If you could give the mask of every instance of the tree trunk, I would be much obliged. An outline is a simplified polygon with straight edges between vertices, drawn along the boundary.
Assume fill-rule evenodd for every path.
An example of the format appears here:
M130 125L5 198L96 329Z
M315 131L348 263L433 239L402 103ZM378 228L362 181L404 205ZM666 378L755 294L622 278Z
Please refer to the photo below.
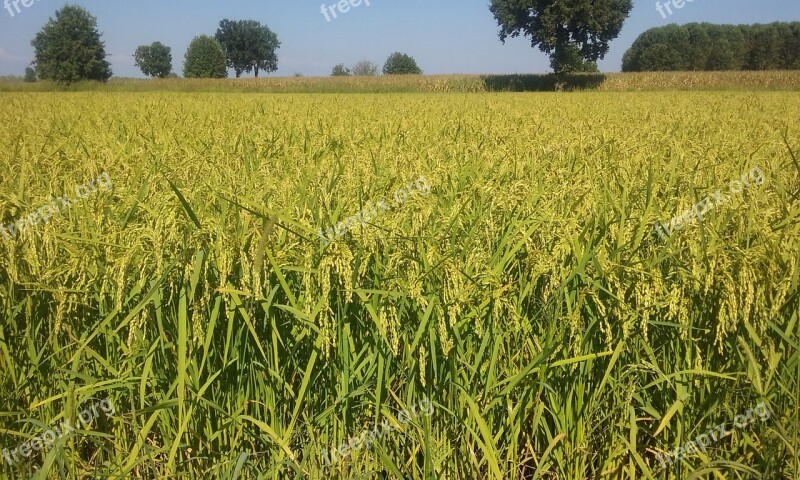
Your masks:
M259 73L259 69L258 65L255 65L255 78L258 78Z
M565 59L564 52L568 45L568 38L566 41L563 37L561 29L558 30L555 48L553 54L552 65L555 75L555 91L562 91L565 85L565 68L564 61Z

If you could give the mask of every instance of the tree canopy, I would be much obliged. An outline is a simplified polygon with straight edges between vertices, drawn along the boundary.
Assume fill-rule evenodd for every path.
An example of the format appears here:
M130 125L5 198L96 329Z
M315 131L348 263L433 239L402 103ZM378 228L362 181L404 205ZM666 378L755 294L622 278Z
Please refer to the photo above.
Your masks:
M343 64L338 64L333 68L331 76L350 76L352 71Z
M718 25L707 23L693 23L681 26L674 24L647 30L638 37L623 57L622 71L699 71L800 69L800 22L760 25Z
M221 45L212 37L205 35L201 35L193 39L189 46L185 55L184 73L184 77L189 78L223 78L227 77L226 59L225 53Z
M255 20L244 20L234 21L225 19L220 22L215 38L222 46L227 59L227 66L234 69L237 79L244 72L254 72L257 78L261 69L268 73L276 71L278 59L276 51L281 45L276 34L266 26Z
M107 81L112 75L110 64L106 59L105 46L97 29L96 18L83 8L75 5L67 5L56 12L55 19L51 18L37 34L31 43L35 50L35 59L33 63L38 77L43 80L52 80L68 84L84 80Z
M617 37L632 7L632 0L491 0L490 9L500 27L500 39L504 44L508 37L514 38L522 35L530 38L532 46L549 55L553 69L558 75L584 69L591 68L591 63L603 58L609 49L609 42ZM590 62L588 66L583 66L582 61Z
M404 53L396 52L388 56L383 68L383 73L387 75L396 75L421 74L422 72L414 58Z
M361 60L354 65L352 69L352 74L355 76L376 76L378 71L378 65L370 61L366 60Z
M134 53L135 65L140 68L144 74L151 77L165 78L172 72L172 61L171 48L159 42L155 42L149 46L145 45L139 46Z

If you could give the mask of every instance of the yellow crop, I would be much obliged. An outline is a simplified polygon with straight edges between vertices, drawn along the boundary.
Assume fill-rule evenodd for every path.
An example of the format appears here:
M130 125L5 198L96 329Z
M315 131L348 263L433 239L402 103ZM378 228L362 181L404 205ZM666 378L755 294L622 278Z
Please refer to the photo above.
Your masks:
M9 241L0 237L0 448L14 448L52 421L70 417L92 398L113 398L117 415L0 471L20 479L42 465L49 476L231 478L350 478L386 471L387 478L676 478L662 472L655 456L681 446L707 426L720 424L764 400L773 418L752 425L703 454L682 460L682 479L713 461L721 477L733 478L733 464L780 478L797 478L797 417L800 406L798 289L800 164L800 103L795 92L522 93L296 94L75 92L71 93L3 93L0 102L0 219L5 225L88 179L107 171L115 186ZM654 233L655 222L666 222L757 165L767 180L667 239ZM328 470L320 455L386 419L395 429L368 449L354 450ZM364 223L345 220L424 176L431 193L415 195ZM434 411L399 427L397 413L429 397ZM325 246L317 233L345 221L347 230Z

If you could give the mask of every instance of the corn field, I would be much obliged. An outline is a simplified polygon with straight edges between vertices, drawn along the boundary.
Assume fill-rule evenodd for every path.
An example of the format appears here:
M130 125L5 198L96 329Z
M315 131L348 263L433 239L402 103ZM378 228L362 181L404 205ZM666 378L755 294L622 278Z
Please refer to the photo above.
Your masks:
M108 83L80 82L67 87L51 82L21 83L13 78L0 77L0 92L48 92L59 91L126 92L285 93L448 93L555 91L557 80L554 74L513 74L509 75L399 75L332 77L278 77L207 79L183 78L150 80L130 78L112 78ZM612 92L639 91L721 91L752 90L800 91L800 71L776 71L660 72L637 72L590 74L578 73L566 76L565 90L594 90Z
M795 479L800 477L800 162L800 103L796 92L673 92L305 94L117 92L15 93L0 95L0 223L9 225L106 172L113 184L0 242L0 420L1 478L440 479ZM764 178L667 238L655 233L654 225L663 224L757 167ZM325 243L317 235L385 197L393 207ZM719 424L729 433L690 454L675 451ZM54 424L70 421L79 428L47 445L32 441ZM99 414L86 426L75 415L104 399L113 402L114 414ZM423 177L430 192L392 203L398 190ZM367 445L351 441L380 423L392 427ZM770 415L744 426L735 418L758 405ZM427 398L430 414L403 415ZM338 449L340 459L326 466L326 457Z

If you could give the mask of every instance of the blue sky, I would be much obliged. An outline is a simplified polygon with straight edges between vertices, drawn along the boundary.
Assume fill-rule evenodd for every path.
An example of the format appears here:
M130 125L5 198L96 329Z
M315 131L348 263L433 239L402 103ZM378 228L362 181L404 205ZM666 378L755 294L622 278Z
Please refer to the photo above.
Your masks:
M400 51L413 55L426 73L536 73L549 71L549 60L524 38L511 39L504 45L498 40L496 23L488 8L489 0L371 0L328 22L321 12L321 4L333 4L335 0L226 0L72 0L96 15L115 76L138 77L142 75L134 65L132 55L137 46L159 41L172 47L174 69L180 73L186 48L193 37L200 34L214 34L221 19L256 19L267 25L278 34L283 46L278 50L279 70L271 75L288 76L298 73L308 76L328 75L336 63L351 65L362 58L381 64L391 52ZM800 2L796 0L694 0L664 19L655 8L655 0L634 0L634 7L619 37L612 43L610 52L600 64L601 71L619 71L622 55L640 33L649 28L666 24L702 21L717 23L764 23L776 21L800 21ZM64 4L64 0L36 0L32 5L11 16L6 9L0 10L0 75L21 75L34 56L30 41L54 12Z

